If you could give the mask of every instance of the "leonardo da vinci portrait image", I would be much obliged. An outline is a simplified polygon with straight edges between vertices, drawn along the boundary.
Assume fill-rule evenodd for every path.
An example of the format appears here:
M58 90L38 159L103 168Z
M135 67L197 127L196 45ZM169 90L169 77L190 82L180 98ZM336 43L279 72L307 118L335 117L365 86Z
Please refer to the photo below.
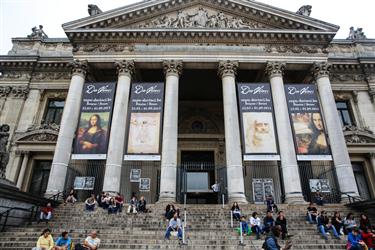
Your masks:
M159 152L160 123L160 113L132 113L130 118L129 133L127 151L130 154L158 154Z
M250 154L257 154L261 153L268 154L276 154L277 152L276 141L272 113L268 112L244 112L243 115L244 139L245 143L245 153Z

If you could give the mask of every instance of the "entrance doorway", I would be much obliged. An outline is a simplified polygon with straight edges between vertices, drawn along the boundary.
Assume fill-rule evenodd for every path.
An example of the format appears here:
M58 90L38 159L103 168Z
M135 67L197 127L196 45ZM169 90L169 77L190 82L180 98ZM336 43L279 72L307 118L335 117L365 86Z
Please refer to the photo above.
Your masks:
M41 161L36 161L33 169L33 173L29 190L29 194L30 193L34 195L42 197L46 191L49 177L51 168L52 161L44 160L39 160Z
M181 201L184 202L184 196L186 193L186 203L191 204L216 204L218 199L217 194L212 191L211 187L215 182L215 156L214 151L182 151L181 154L180 179L181 187Z
M367 200L371 198L370 192L368 187L366 175L364 170L363 163L361 162L352 162L352 165L355 178L358 189L359 194L362 199Z

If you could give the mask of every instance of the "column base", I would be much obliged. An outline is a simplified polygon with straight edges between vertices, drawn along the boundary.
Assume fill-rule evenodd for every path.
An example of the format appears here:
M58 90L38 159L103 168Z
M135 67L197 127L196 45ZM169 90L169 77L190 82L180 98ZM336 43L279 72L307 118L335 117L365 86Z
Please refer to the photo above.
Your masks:
M158 199L157 203L176 203L176 194L171 192L162 192L164 193L160 193L159 200Z
M230 205L234 203L235 202L237 202L239 204L248 204L248 200L247 202L245 195L241 193L238 193L234 194L229 194L228 197L228 204Z
M297 193L299 194L286 194L285 203L292 205L304 204L308 204L309 203L305 201L302 195L303 194Z

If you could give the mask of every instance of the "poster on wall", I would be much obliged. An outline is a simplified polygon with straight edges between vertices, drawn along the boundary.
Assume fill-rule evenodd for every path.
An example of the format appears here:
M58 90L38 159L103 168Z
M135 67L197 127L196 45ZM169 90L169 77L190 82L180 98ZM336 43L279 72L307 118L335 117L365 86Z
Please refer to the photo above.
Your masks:
M280 159L278 153L276 135L273 114L273 108L271 90L269 83L238 83L237 86L242 132L242 141L244 156L244 160L262 161L271 160L271 161Z
M113 82L102 82L98 83L85 83L83 89L83 93L81 105L81 109L78 127L74 144L72 159L84 159L88 160L101 159L106 159L111 120L116 84Z
M95 181L95 177L75 177L73 186L75 190L92 190L94 189Z
M130 174L130 182L140 182L141 174L141 169L131 169Z
M330 153L330 149L327 140L319 103L315 85L309 84L286 84L285 88L288 106L295 144L297 156L297 160L332 160Z
M311 192L315 192L330 193L331 191L330 184L328 179L309 179L310 190Z
M150 191L150 185L151 179L149 178L140 178L139 187L139 191L144 191L142 192L149 191Z
M133 83L131 87L129 125L125 160L160 160L160 142L162 127L163 108L164 100L164 83Z

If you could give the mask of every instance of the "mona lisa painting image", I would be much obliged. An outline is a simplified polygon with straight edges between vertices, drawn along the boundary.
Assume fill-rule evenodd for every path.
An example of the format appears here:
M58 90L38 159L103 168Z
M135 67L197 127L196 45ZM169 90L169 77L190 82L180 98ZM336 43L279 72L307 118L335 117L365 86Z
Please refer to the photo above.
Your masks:
M109 114L107 111L102 113L81 113L80 122L75 143L75 154L106 154L107 150L107 138Z

